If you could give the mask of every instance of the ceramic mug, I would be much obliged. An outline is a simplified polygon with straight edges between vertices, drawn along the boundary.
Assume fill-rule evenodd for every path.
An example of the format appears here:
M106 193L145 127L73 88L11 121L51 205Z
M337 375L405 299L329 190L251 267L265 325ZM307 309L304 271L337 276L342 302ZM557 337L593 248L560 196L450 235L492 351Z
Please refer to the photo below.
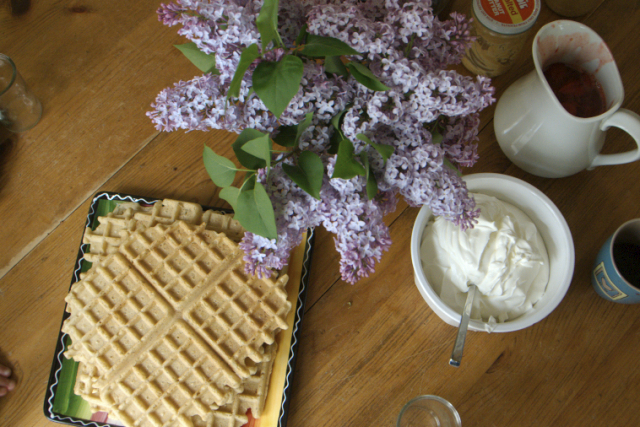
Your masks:
M640 303L640 218L623 223L603 245L596 258L592 273L592 283L595 290L600 296L610 301L627 304Z
M629 163L640 159L640 115L620 107L624 97L622 81L612 54L602 39L591 29L580 23L567 20L560 20L545 24L534 37L532 51L535 69L512 84L499 99L494 116L494 126L497 140L502 150L511 161L522 169L535 175L554 178L569 176L597 166ZM555 95L544 75L545 68L554 63L562 63L591 74L601 86L605 99L604 112L595 116L584 118L573 115L566 110ZM600 155L604 144L606 131L611 126L620 128L629 133L638 145L637 149L622 153Z

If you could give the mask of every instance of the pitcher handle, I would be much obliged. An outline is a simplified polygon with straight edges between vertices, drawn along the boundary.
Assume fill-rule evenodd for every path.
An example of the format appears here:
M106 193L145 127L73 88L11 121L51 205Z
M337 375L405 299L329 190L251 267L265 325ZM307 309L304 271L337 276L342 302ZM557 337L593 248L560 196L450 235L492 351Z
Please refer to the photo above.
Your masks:
M640 116L632 111L625 109L620 109L601 124L601 128L604 132L611 126L620 128L629 134L635 141L638 147L636 149L621 153L611 154L601 154L596 156L589 168L591 169L597 166L610 165L629 163L635 161L640 160Z

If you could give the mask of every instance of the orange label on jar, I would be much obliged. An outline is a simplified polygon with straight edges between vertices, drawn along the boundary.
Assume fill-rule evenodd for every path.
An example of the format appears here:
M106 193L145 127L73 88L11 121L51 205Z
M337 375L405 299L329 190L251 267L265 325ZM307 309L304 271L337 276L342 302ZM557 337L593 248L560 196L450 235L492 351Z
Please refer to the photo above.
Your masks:
M531 16L535 9L534 0L480 0L480 4L482 8L488 16L497 21L504 24L519 24L526 20Z

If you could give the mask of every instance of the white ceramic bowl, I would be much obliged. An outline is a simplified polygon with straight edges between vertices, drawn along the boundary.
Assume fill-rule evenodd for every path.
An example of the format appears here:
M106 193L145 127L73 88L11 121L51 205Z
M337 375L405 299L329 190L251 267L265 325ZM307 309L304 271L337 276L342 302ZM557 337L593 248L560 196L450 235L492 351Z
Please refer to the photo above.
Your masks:
M574 246L570 230L562 214L549 198L533 186L519 179L505 175L488 173L464 176L469 192L480 193L492 196L518 207L530 217L537 227L545 243L549 257L550 277L545 293L530 311L515 319L497 324L492 332L509 332L526 328L542 320L554 310L566 294L572 279L575 261ZM423 297L432 310L446 323L458 327L462 315L444 303L429 284L423 271L420 256L420 248L424 229L433 215L430 209L424 205L420 211L414 224L411 240L411 254L416 284ZM471 319L469 323L469 330L480 331L489 330L484 322Z

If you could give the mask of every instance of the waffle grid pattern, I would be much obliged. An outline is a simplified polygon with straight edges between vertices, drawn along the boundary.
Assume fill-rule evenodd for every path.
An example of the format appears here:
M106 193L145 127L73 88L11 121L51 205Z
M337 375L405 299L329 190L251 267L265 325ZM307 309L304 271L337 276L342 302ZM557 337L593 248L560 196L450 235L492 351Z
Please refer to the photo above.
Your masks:
M240 427L244 425L249 421L247 413L250 408L254 418L259 418L261 417L267 395L268 386L277 348L276 344L268 346L266 350L271 356L268 361L259 364L257 372L246 380L243 392L235 394L232 402L219 408L215 411L208 414L207 418L195 417L193 419L194 427Z
M213 425L229 426L246 416L242 406L257 404L250 396L253 384L265 374L257 374L265 364L270 366L275 332L288 327L286 317L291 307L284 289L288 278L285 274L277 280L248 277L243 272L242 250L224 235L206 229L208 222L197 226L178 220L169 225L158 224L150 227L131 226L138 211L135 206L126 206L115 214L122 216L101 223L98 232L119 234L118 252L99 256L91 269L73 286L67 299L70 315L62 329L72 337L72 343L65 355L82 363L75 388L95 409L106 410L129 426L191 426L191 417L198 416L205 420L216 408L218 416L234 422ZM166 217L167 213L157 209L147 213L151 218Z
M89 251L84 255L88 262L95 262L102 256L117 252L119 247L129 233L160 224L169 225L179 220L187 223L196 225L204 223L206 229L226 234L233 242L239 242L242 238L245 231L238 221L234 220L232 215L210 210L203 212L201 206L197 204L166 199L149 206L145 206L132 202L125 202L118 205L114 210L105 216L98 218L99 224L96 229L86 228L82 243L90 245Z
M169 315L171 309L163 300L154 300L154 291L124 257L119 254L113 254L88 272L80 282L72 288L67 300L70 305L69 310L72 314L64 324L63 331L72 336L72 343L66 355L84 362L93 361L101 373L108 371L116 360L120 360L148 333L156 326L161 319Z
M172 425L190 426L189 421L194 415L205 416L218 406L217 401L221 398L213 394L209 382L216 376L217 367L209 363L206 356L202 355L198 344L194 344L194 338L190 329L184 322L178 321L172 329L159 340L155 344L119 381L109 384L101 394L101 400L109 404L115 417L123 421L128 425L151 425L155 426ZM223 399L227 402L234 397L230 390L226 390Z
M256 369L255 364L265 360L264 345L273 343L275 331L287 328L286 316L291 307L284 287L288 278L286 275L276 281L246 276L243 271L242 250L223 235L204 230L202 225L193 231L191 226L183 222L177 222L169 228L158 226L134 233L121 246L120 250L175 309L184 313L184 318L224 359L239 377L245 378L254 373ZM247 358L253 362L248 365Z

